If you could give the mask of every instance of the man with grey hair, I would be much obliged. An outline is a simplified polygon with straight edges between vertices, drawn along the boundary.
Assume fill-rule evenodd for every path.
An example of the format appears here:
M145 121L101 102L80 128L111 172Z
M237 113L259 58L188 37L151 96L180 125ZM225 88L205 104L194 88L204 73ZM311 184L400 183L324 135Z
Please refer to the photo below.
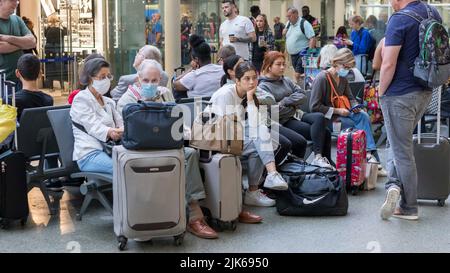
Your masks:
M117 109L120 113L126 105L131 103L135 103L140 100L160 102L170 102L175 101L171 91L165 87L159 86L160 82L162 78L161 76L163 72L161 64L154 60L145 60L139 65L137 76L138 76L137 81L133 84L129 86L127 91L120 99L117 104Z
M233 55L236 55L236 51L234 47L231 45L224 45L218 52L218 63L219 65L223 65L223 61L227 58Z
M161 64L162 60L162 55L160 51L157 47L150 45L146 45L140 49L136 55L133 66L137 71L144 60L154 60ZM128 75L121 76L117 85L111 92L112 98L117 102L127 90L129 85L134 84L138 78L138 74L132 74ZM162 71L161 77L160 86L165 87L168 85L169 78L166 72Z
M307 48L315 48L316 42L314 30L312 26L306 19L300 18L298 10L294 7L290 7L287 12L287 16L288 22L283 32L286 37L286 46L288 54L291 56L292 64L294 68L295 72L295 79L297 83L299 82L304 73L304 70L301 57L300 52Z

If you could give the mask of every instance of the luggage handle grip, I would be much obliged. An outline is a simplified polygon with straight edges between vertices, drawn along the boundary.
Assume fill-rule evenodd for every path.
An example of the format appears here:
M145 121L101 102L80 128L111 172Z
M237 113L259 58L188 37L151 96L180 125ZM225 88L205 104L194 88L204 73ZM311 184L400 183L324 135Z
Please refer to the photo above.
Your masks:
M440 143L441 129L441 105L443 86L441 86L432 91L438 90L438 102L437 121L437 130L436 141L436 145L439 145ZM422 134L421 127L422 123L420 118L419 120L418 127L418 144L422 144ZM425 146L428 147L435 147L433 146Z

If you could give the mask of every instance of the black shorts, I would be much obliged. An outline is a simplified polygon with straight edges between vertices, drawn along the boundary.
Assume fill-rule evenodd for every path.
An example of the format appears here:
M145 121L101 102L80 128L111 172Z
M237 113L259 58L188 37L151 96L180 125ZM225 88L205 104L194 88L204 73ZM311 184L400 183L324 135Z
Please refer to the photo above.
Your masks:
M294 69L296 73L303 74L304 74L304 70L302 62L302 56L301 58L300 54L294 54L296 55L291 55L292 63Z

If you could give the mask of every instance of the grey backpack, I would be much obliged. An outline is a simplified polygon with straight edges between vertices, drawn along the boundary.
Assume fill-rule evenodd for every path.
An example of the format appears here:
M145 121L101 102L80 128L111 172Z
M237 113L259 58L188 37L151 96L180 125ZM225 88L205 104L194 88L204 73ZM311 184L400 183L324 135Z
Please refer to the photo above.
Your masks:
M450 76L450 58L449 35L445 27L437 20L433 16L432 11L429 5L425 4L427 10L428 16L426 19L422 17L415 12L410 10L401 11L394 14L400 14L408 16L419 22L419 41L420 53L414 63L414 76L419 84L428 89L433 89L446 83Z

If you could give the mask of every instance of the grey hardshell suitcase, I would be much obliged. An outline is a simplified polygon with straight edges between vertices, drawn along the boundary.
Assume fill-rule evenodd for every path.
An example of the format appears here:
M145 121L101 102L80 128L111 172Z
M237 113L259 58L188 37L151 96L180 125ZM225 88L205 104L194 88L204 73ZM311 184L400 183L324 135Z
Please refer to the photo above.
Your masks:
M207 209L205 214L209 222L214 229L221 231L225 229L235 230L237 225L237 220L242 210L242 167L239 157L227 154L212 154L206 159L200 158L200 167L203 178L206 195L206 199L199 203L202 207Z
M420 129L420 123L418 127L419 129L418 135L414 135L414 152L418 175L418 199L429 200L438 200L438 205L443 207L450 194L450 140L442 136L440 130L441 108L441 88L439 88L437 117L437 134L421 134Z
M115 146L113 150L113 200L114 230L118 240L120 250L125 250L128 238L143 241L148 241L154 238L174 236L174 241L177 246L182 244L186 228L185 187L185 172L184 153L183 149L158 151L135 151L127 150L122 146Z

